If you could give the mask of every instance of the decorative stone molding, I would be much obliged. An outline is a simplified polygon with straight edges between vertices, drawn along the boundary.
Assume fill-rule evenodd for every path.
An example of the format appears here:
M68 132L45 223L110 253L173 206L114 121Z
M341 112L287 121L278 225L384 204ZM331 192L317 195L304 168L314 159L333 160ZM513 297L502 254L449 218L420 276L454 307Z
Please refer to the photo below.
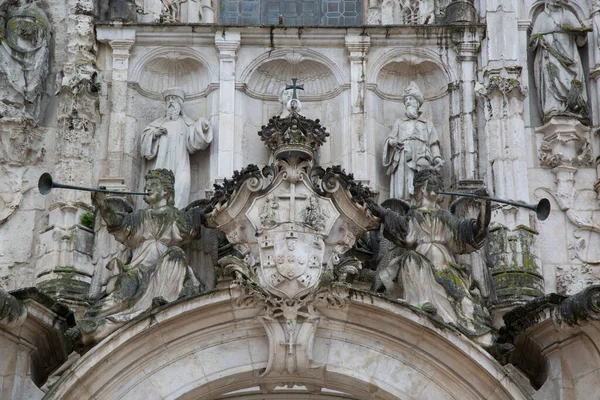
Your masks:
M544 135L540 148L539 160L542 166L548 168L554 168L560 166L572 166L574 167L591 165L593 158L591 145L587 137L590 129L574 118L568 117L553 117L549 122L542 126L535 129L536 132Z

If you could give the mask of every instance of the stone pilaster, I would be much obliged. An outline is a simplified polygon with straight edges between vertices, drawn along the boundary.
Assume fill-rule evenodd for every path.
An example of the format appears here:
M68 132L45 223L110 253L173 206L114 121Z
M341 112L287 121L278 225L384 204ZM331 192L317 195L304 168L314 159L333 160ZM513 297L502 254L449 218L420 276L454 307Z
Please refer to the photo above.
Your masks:
M453 41L456 47L460 70L458 87L451 88L451 121L450 125L451 135L451 164L453 175L454 185L459 186L461 181L479 179L478 166L478 144L475 126L475 98L474 89L476 77L477 58L483 33L482 28L474 27L462 27L453 33Z
M600 29L600 2L594 1L592 10L591 17L594 34L589 34L588 39L590 58L590 79L589 83L590 87L591 101L592 110L596 110L600 109L600 37L598 37L598 32ZM600 128L600 122L597 115L592 112L590 115L591 117L591 122L596 129Z
M236 62L236 54L240 46L241 40L241 36L239 32L226 30L217 32L215 36L215 44L219 52L220 68L219 118L218 133L216 136L217 145L216 166L216 179L222 179L231 176L236 168L234 155L236 142L235 137L235 84Z
M348 33L345 39L346 47L348 51L348 58L350 62L351 86L351 142L349 146L352 152L351 157L352 166L356 179L368 183L369 169L368 161L367 142L365 132L365 83L367 55L370 44L370 37L366 35L361 35L361 31L356 31Z
M528 172L526 158L525 130L523 118L523 103L526 93L520 83L521 67L491 69L485 72L485 85L478 85L478 93L484 102L486 126L484 131L488 161L486 174L490 177L494 196L498 198L529 202ZM494 286L493 307L494 314L499 316L516 305L522 304L544 293L544 281L540 271L539 250L536 242L537 232L530 227L530 211L508 205L500 205L494 213L487 250L491 268L490 272Z
M109 97L110 105L110 119L107 144L107 157L103 175L99 178L106 181L113 189L122 186L124 191L125 186L134 187L139 183L136 181L137 175L132 173L133 161L137 156L138 149L126 144L136 142L132 140L127 140L126 135L136 135L136 132L127 132L126 128L128 120L127 110L128 88L127 84L130 52L135 42L135 29L123 29L108 27L100 27L97 31L97 41L108 43L112 51L112 68Z
M521 67L509 67L500 69L490 69L485 72L485 84L477 84L477 93L484 102L485 116L485 128L483 134L485 138L487 157L487 176L490 177L491 189L495 197L521 201L528 203L529 199L529 193L525 131L525 127L523 119L523 104L527 92L520 83ZM512 229L519 225L529 225L529 211L511 206L501 206L501 212L494 214L494 221Z

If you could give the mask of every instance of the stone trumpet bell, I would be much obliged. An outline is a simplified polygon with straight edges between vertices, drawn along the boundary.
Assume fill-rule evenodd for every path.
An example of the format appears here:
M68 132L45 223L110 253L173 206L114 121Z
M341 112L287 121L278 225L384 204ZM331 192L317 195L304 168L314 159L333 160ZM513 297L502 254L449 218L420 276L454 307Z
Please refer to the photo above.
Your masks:
M145 192L129 192L125 191L109 190L102 188L93 188L78 186L64 184L57 182L53 181L52 175L46 172L41 175L38 182L38 187L39 191L42 195L46 195L52 191L52 189L57 188L86 191L93 192L97 192L119 194L144 195L149 194Z
M445 192L441 191L437 194L452 195L464 197L475 198L487 200L494 202L506 204L511 205L522 208L526 208L535 212L538 219L542 221L548 217L551 210L551 206L549 201L547 198L543 198L536 204L526 204L509 200L500 199L468 193L452 192Z

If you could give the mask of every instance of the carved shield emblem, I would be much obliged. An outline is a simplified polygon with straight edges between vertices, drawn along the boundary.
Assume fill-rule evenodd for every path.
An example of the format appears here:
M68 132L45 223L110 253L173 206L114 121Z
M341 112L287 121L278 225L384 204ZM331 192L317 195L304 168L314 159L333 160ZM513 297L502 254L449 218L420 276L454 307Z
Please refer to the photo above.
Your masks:
M270 231L269 236L270 240L263 240L260 250L262 277L270 291L283 297L292 298L303 294L317 284L321 273L324 251L323 240L315 235L306 233L289 231L285 232L281 231L276 232Z
M295 298L305 294L317 285L323 268L323 261L326 248L324 241L328 236L339 215L331 199L318 195L302 181L292 183L283 181L270 192L255 199L246 214L257 234L261 268L259 275L261 283L269 292L284 298Z

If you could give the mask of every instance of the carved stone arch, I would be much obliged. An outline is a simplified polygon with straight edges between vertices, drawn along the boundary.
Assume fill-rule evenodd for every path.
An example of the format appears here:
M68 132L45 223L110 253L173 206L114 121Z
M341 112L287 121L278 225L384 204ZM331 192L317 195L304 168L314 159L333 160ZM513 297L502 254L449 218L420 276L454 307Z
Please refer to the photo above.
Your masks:
M447 96L448 84L457 80L456 73L450 67L440 63L438 54L427 49L416 49L412 47L395 48L376 60L367 78L367 85L382 98L392 100L401 100L403 91L412 80L419 86L426 100L431 101Z
M488 399L527 399L527 395L501 366L487 353L468 339L450 328L433 324L424 313L404 304L366 295L353 296L346 292L347 300L340 306L325 305L318 308L322 316L315 334L310 369L290 375L263 374L273 350L258 316L264 307L259 303L245 303L233 290L223 289L216 292L178 301L154 310L147 316L124 326L88 352L70 368L44 398L67 400L85 398L108 399L221 399L237 390L273 391L269 398L277 399L276 386L302 386L313 392L332 390L344 395L346 399L414 399L425 398ZM287 351L286 342L275 351Z
M185 89L187 99L193 99L205 97L211 92L217 89L218 85L211 83L218 81L217 66L210 60L200 53L192 49L184 47L160 47L145 54L136 61L132 67L129 82L134 89L143 96L154 99L162 99L162 91L170 87L181 87Z
M271 52L265 52L245 68L240 77L241 87L248 96L263 100L276 101L283 86L290 83L291 78L298 78L300 83L304 85L305 91L301 93L302 101L319 101L333 98L350 86L346 83L348 78L335 62L315 51L305 48L292 48L290 49L278 49Z
M592 7L589 1L574 0L570 0L567 2L563 2L563 6L570 8L575 14L582 21L591 17L591 11ZM528 19L533 21L538 14L542 11L545 4L545 0L537 0L532 2L530 7L528 11Z

